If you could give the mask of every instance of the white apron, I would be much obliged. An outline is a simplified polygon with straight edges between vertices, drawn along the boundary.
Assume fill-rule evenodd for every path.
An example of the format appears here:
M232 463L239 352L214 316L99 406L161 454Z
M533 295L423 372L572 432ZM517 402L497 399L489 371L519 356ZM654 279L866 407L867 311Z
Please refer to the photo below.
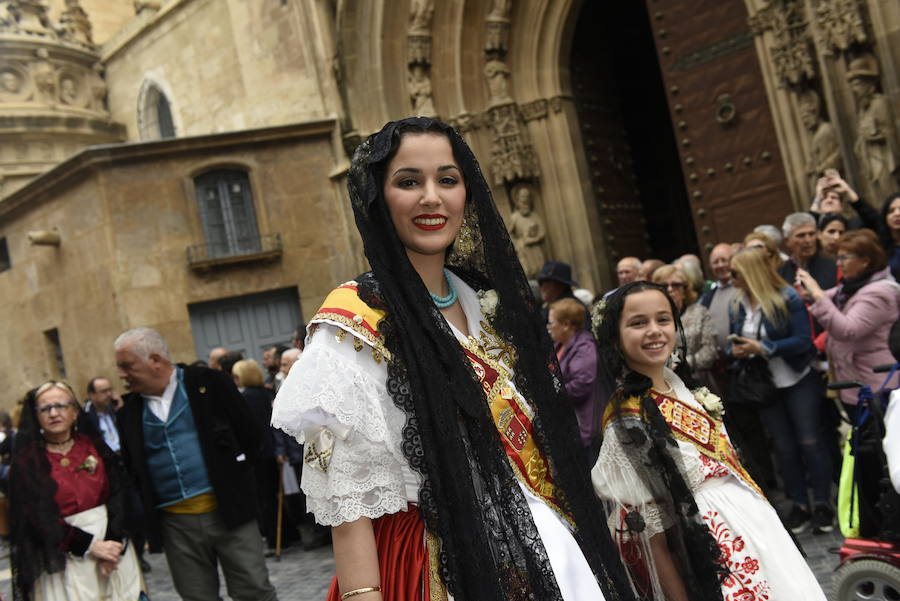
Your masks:
M36 601L137 601L141 592L144 588L143 578L133 545L129 545L125 553L120 559L117 567L108 578L101 575L96 559L89 555L85 557L68 556L65 571L51 574L44 573L35 581L33 597ZM106 506L102 505L64 518L66 522L97 537L105 536L108 520Z

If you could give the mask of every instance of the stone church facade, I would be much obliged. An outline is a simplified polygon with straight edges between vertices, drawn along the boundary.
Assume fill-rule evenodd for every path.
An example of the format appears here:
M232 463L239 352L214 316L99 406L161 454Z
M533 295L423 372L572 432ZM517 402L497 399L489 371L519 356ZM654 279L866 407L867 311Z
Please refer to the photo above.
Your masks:
M785 214L808 206L816 176L835 167L874 204L897 187L900 98L900 7L876 0L646 0L612 3L577 0L257 0L0 0L0 308L8 331L0 350L11 403L20 392L48 377L67 375L80 389L92 374L112 374L111 341L119 331L141 325L156 327L170 340L176 360L190 361L218 343L258 357L261 346L283 341L297 322L310 314L333 285L366 269L346 195L346 173L354 146L386 121L412 114L436 116L455 124L476 151L527 271L534 272L546 258L569 261L580 283L596 291L610 287L617 257L632 255L670 260L685 251L705 254L714 242L739 240L754 224L779 223Z

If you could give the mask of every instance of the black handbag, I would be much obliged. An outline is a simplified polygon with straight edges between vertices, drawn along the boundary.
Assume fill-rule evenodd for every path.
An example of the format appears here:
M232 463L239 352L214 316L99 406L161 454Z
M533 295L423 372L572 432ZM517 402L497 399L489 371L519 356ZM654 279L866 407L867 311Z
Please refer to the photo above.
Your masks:
M728 368L731 371L727 395L725 401L727 403L762 406L770 405L775 401L777 392L767 360L760 356L756 356L737 360ZM759 339L762 323L762 319L757 330L757 339Z

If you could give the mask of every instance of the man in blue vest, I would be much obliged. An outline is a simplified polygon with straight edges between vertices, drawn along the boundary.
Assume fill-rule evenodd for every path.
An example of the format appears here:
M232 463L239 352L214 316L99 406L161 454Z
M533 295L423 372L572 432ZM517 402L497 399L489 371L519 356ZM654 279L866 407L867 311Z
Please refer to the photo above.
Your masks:
M154 329L138 328L122 333L114 343L118 372L130 390L118 415L123 459L138 486L145 510L146 530L151 553L164 550L176 590L185 601L206 601L219 599L218 565L222 567L229 596L235 601L273 601L277 597L268 577L256 515L256 499L252 466L261 441L251 413L229 375L207 368L172 364L165 340Z

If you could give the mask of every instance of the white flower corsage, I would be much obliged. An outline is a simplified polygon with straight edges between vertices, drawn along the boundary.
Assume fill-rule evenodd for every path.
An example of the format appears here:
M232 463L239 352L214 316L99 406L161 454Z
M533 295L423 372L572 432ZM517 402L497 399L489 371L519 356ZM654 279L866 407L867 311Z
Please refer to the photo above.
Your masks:
M94 474L99 463L97 458L93 455L89 455L82 464L75 468L75 472L82 470L89 472L90 474Z
M602 323L607 302L601 299L593 307L591 313L591 326L593 334L596 336Z
M709 415L715 419L721 419L724 413L724 407L720 397L711 392L707 387L701 387L692 391L695 400L701 404Z
M497 292L493 288L488 290L479 290L477 294L481 311L484 316L490 321L496 314L499 298Z

